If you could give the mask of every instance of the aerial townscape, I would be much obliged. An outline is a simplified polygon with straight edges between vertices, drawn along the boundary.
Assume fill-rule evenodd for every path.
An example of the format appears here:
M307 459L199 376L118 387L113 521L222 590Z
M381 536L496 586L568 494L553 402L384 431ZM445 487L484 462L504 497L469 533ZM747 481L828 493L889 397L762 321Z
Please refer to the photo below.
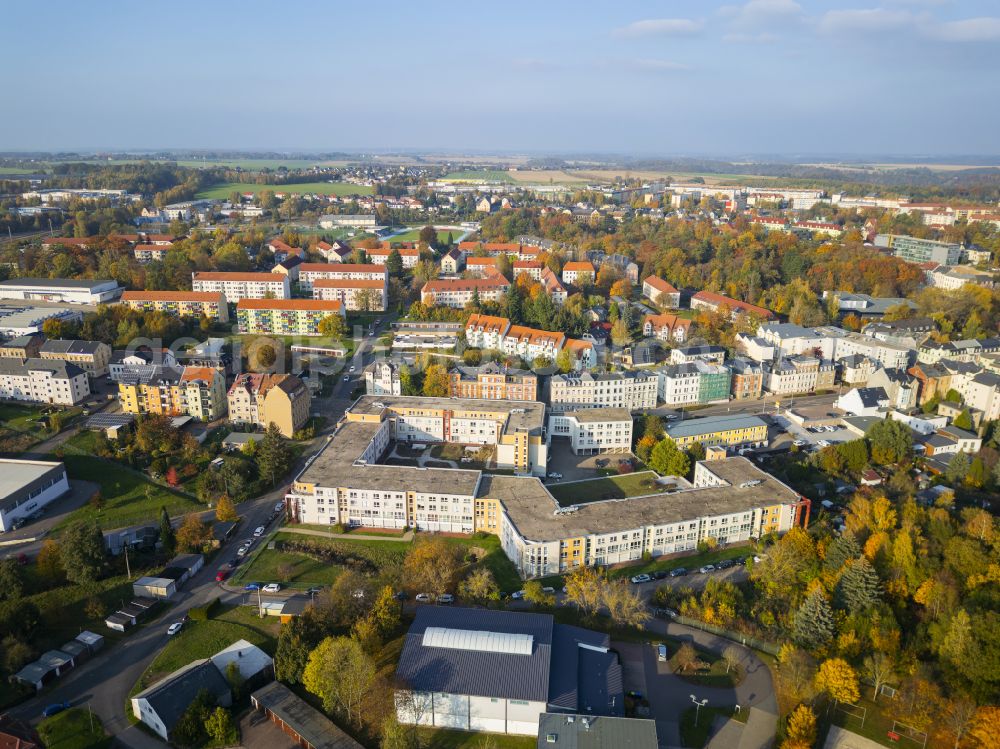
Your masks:
M390 2L371 8L311 2L111 10L59 1L5 9L11 113L0 123L0 748L9 749L205 748L333 749L996 749L1000 744L1000 15L988 0L871 0L852 10L816 0L471 6Z

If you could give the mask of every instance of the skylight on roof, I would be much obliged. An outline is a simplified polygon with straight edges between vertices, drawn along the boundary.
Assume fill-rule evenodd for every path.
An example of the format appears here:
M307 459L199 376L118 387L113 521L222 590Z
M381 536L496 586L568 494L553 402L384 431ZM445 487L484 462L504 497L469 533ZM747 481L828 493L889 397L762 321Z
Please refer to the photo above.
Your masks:
M422 646L452 649L525 655L531 655L534 637L528 634L512 633L501 633L486 631L457 629L440 627L428 627L423 634Z

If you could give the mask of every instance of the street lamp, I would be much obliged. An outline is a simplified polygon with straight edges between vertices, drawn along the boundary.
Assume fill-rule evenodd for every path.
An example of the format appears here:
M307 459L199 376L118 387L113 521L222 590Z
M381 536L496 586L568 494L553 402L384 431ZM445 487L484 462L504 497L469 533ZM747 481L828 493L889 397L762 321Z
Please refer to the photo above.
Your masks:
M696 712L695 727L698 723L698 719L700 711L700 707L707 705L707 697L699 702L692 693L690 696L691 701L695 704L696 708Z

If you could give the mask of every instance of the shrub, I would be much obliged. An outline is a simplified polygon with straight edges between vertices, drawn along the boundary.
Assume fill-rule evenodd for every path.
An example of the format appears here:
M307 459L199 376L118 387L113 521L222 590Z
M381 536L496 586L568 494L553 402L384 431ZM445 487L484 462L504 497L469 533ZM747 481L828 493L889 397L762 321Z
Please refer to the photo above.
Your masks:
M206 621L212 618L217 611L221 604L220 598L216 597L209 602L204 606L198 607L192 607L188 612L191 619L195 621Z

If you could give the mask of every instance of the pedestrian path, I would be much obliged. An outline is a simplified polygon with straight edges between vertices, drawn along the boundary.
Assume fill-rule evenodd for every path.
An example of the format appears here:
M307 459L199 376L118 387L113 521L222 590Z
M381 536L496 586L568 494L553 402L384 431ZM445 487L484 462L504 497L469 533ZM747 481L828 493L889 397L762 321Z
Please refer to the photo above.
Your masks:
M304 528L300 528L293 525L280 527L279 531L304 535L335 539L351 540L355 541L362 540L366 541L401 542L409 542L413 540L414 534L412 530L405 533L399 536L383 536L367 535L359 533L346 533L340 534Z

